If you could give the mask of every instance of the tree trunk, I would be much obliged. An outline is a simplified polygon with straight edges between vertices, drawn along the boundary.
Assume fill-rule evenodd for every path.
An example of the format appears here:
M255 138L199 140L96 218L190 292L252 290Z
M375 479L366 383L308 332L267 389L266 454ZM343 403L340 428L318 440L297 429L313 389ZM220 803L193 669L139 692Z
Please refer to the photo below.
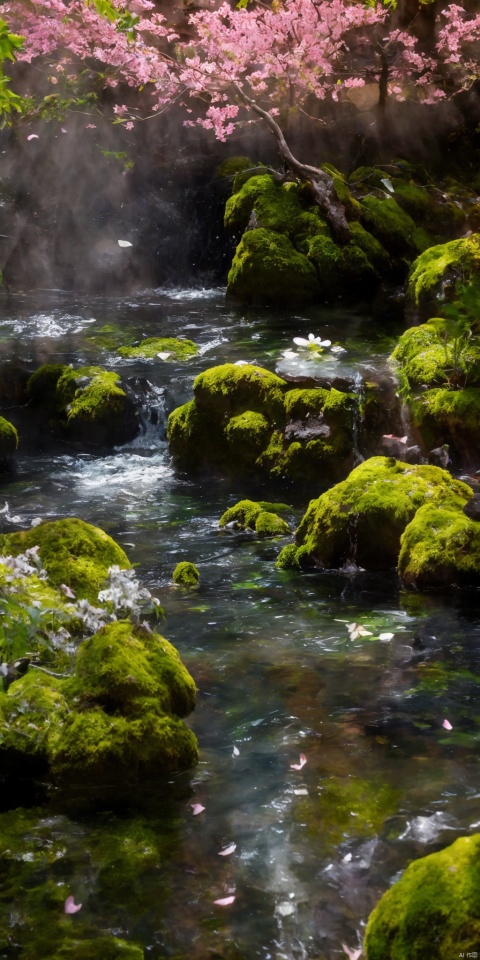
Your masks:
M235 84L235 89L242 100L254 112L265 120L276 139L281 157L290 170L298 179L305 180L310 182L316 203L324 213L331 228L335 240L340 244L345 245L350 241L350 232L343 205L338 199L331 176L318 168L301 163L292 153L279 126L270 113L262 108L246 95L240 87Z

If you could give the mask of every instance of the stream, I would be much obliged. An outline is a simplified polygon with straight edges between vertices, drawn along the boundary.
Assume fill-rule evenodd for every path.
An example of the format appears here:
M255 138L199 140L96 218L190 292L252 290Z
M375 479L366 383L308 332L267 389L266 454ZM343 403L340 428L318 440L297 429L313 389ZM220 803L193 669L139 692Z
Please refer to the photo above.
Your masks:
M397 301L386 302L374 320L365 309L319 306L297 312L239 307L226 301L224 290L147 290L122 300L46 291L3 296L0 323L0 361L5 387L1 414L21 426L24 417L7 385L44 363L99 364L153 385L155 412L136 441L110 452L88 453L71 445L44 446L41 437L31 437L19 448L16 476L2 478L0 532L30 527L32 520L75 516L104 528L125 550L143 584L162 601L167 617L158 629L175 645L198 687L196 711L187 719L199 740L200 762L195 769L145 791L131 803L90 812L66 812L53 801L16 815L3 795L0 819L0 849L15 850L8 872L0 873L0 960L22 958L17 936L4 937L5 929L20 930L27 915L37 928L37 960L48 956L48 926L68 890L83 911L62 921L92 938L108 933L138 944L150 960L333 960L360 946L370 910L409 862L480 829L479 709L480 627L477 590L423 596L403 590L394 572L373 575L360 571L300 574L276 570L275 560L286 539L260 541L249 534L218 529L223 510L247 496L292 504L286 518L294 530L308 503L296 490L215 478L194 479L173 470L165 438L166 417L173 408L191 399L193 378L214 364L246 360L285 373L281 354L297 335L319 334L346 348L340 359L306 363L325 375L357 380L367 370L383 371L402 323ZM200 354L187 362L124 360L115 352L119 346L150 336L183 336L197 342ZM185 558L199 566L200 587L190 592L172 585L172 570ZM363 624L368 634L351 640L347 624ZM233 903L220 907L214 901L233 897Z

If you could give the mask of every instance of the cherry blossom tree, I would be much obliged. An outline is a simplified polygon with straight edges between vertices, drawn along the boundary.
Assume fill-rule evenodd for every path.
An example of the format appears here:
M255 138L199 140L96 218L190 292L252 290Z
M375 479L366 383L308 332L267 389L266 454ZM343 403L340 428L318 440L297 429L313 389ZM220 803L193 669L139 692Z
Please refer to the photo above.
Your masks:
M322 122L322 106L341 103L366 83L378 85L378 106L384 110L389 99L419 99L426 107L472 84L479 75L475 46L480 38L480 15L468 13L458 3L447 6L438 15L434 42L430 41L427 52L413 29L396 18L392 2L375 4L373 0L243 0L235 7L224 1L217 9L202 10L190 16L188 40L179 36L150 0L131 0L128 8L120 0L12 0L2 10L11 31L22 34L25 42L17 60L47 64L52 85L73 77L79 64L87 64L104 87L116 90L118 101L114 108L115 120L130 129L139 119L159 115L174 102L186 111L185 124L199 124L223 141L241 125L260 120L268 126L276 140L285 172L276 175L310 181L314 198L325 213L338 241L348 242L349 228L329 174L294 157L285 135L286 121L292 111L301 112L316 122ZM150 96L148 111L132 110L130 97L123 96L126 86L141 92L141 107Z

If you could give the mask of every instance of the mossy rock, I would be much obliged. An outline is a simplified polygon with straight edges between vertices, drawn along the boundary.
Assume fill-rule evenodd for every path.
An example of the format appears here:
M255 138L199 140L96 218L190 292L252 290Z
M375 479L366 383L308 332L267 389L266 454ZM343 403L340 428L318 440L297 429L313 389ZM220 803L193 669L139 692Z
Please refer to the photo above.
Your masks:
M327 299L333 299L341 294L348 297L350 291L352 295L358 296L359 292L370 292L380 283L380 276L370 262L361 247L352 242L342 248L326 235L315 235L308 242L308 256L316 268L320 286L321 296Z
M7 460L13 456L18 446L18 433L14 425L4 418L0 416L0 462Z
M467 381L470 387L480 384L480 348L466 338L454 341L453 337L448 335L448 326L443 318L431 318L428 322L404 332L390 358L398 367L404 396L411 397L418 387L449 386L459 386Z
M174 583L186 587L194 587L198 586L200 578L200 574L197 567L192 562L186 561L182 561L178 563L173 572L172 578Z
M296 552L290 546L279 555L278 566L283 567L301 567L338 568L351 563L369 570L382 570L397 566L401 535L420 507L426 503L450 506L461 511L473 494L469 486L453 478L445 471L435 466L411 466L386 457L373 457L354 469L346 480L333 487L316 500L311 501L296 533Z
M434 209L435 203L432 197L426 188L413 182L406 182L395 179L393 180L394 192L394 199L404 211L417 222L426 222Z
M77 598L85 598L94 604L108 574L108 569L112 566L117 565L122 568L130 568L131 564L121 547L101 529L76 518L69 518L44 523L26 531L0 535L0 554L16 556L35 546L39 546L39 555L52 584L56 586L63 584L71 588Z
M29 774L50 773L59 785L66 787L79 784L98 785L133 783L192 766L197 760L196 738L180 719L194 708L195 685L174 648L162 637L142 627L134 627L130 622L113 622L79 646L73 677L57 678L33 669L10 685L7 692L0 694L0 750L4 769Z
M118 938L101 936L95 939L82 940L73 938L64 942L60 948L51 956L51 960L144 960L144 952L141 947Z
M417 512L402 534L398 566L399 574L406 584L424 590L447 587L452 585L463 586L480 585L480 524L471 520L460 509L425 504Z
M383 896L369 918L365 934L364 949L366 960L422 960L434 950L435 960L449 960L453 957L476 955L480 944L480 834L458 838L451 846L413 862L408 866L403 875Z
M420 434L425 449L429 450L447 442L461 463L468 465L476 463L480 444L480 387L471 386L456 390L438 387L426 391L410 401L410 409L412 424Z
M352 194L347 183L346 179L340 171L331 164L326 163L322 165L321 169L332 177L334 189L338 199L344 207L346 216L348 220L359 220L361 215L361 207L359 202Z
M57 782L62 785L70 786L81 784L124 784L141 782L194 766L198 759L196 740L192 732L180 719L166 715L160 715L153 709L149 710L148 706L132 719L119 715L111 716L98 707L79 712L69 714L49 755L50 768Z
M350 242L354 245L362 250L370 264L379 275L383 278L390 274L392 267L392 263L388 253L382 245L361 223L354 221L349 224L350 230Z
M111 446L125 443L134 438L138 430L138 416L134 401L127 394L120 384L120 376L112 371L107 371L100 367L90 366L77 369L70 367L65 368L56 385L56 402L63 412L65 418L64 427L67 438L78 440L85 440L96 445L104 445Z
M308 484L322 474L331 477L345 476L351 466L352 453L354 397L335 390L289 391L287 383L274 374L253 365L224 364L199 375L194 383L194 400L173 411L168 420L168 435L173 456L179 466L188 470L219 469L227 473L256 474L260 477L285 478Z
M224 221L226 227L237 230L245 230L254 210L258 226L285 234L289 232L291 221L303 212L304 206L299 198L297 184L293 183L277 184L270 174L251 176L243 185L240 190L232 195L226 202Z
M233 525L236 529L254 531L260 537L284 536L290 534L290 529L287 523L274 510L275 505L268 505L264 503L245 500L239 502L225 512L220 519L219 526L222 528L228 525Z
M138 346L133 347L123 346L118 349L118 353L125 358L131 358L154 359L160 354L169 354L167 359L182 360L187 360L198 354L198 347L193 341L186 339L184 340L172 338L147 338L141 342Z
M407 292L410 300L425 310L436 308L438 313L438 299L452 299L457 284L463 285L475 279L480 273L480 234L475 234L469 237L451 241L431 247L422 253L413 263L409 278Z
M315 299L319 292L318 280L314 267L307 257L297 251L288 238L271 230L262 227L246 231L237 248L228 276L227 291L244 302L281 304L304 303Z
M108 625L80 645L76 660L75 677L71 684L74 695L88 704L92 698L108 712L121 711L124 716L135 714L138 710L139 699L147 698L155 702L157 711L181 717L188 715L194 709L196 688L194 683L181 661L175 648L164 638L141 627L132 627L132 623L119 621Z
M308 255L309 241L317 235L322 235L331 239L331 231L326 221L321 216L319 207L316 209L305 211L293 219L290 225L290 237L295 247L303 254Z
M364 227L375 236L389 254L397 257L414 256L416 252L413 237L416 226L415 221L391 198L386 197L382 199L372 196L366 196L361 201L362 213L361 220Z
M58 405L58 401L56 397L56 389L58 381L62 375L68 368L65 364L44 364L34 372L27 382L26 389L26 393L29 401L41 406L49 411L57 410Z

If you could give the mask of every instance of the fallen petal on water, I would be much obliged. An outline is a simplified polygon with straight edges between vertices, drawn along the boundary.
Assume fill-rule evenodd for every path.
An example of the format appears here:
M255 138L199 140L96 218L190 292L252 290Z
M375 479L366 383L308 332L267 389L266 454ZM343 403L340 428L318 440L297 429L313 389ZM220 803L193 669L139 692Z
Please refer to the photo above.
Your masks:
M232 854L236 849L236 845L237 844L233 843L228 846L219 852L218 856L227 856Z
M306 763L307 763L307 758L302 753L299 758L299 763L297 764L292 764L289 766L293 769L297 770L301 770Z
M219 899L214 901L214 904L222 906L228 906L232 904L235 900L235 896L230 896L225 898Z
M120 247L125 248L132 247L133 245L131 242L123 240L118 240L117 242Z
M191 804L192 810L193 815L196 816L198 815L205 810L205 808L202 804L198 803L194 803L196 804Z
M235 746L233 748L232 755L233 757L237 757L241 754L240 753L239 749Z
M444 729L448 730L452 730L453 728L452 724L450 723L448 719L444 719L444 720L442 725Z
M66 914L74 914L80 911L82 907L82 904L75 904L74 897L72 896L68 896L65 901L64 910Z
M389 632L385 633L379 634L379 639L382 641L388 641L392 639L393 639L394 635L393 633L387 633Z

